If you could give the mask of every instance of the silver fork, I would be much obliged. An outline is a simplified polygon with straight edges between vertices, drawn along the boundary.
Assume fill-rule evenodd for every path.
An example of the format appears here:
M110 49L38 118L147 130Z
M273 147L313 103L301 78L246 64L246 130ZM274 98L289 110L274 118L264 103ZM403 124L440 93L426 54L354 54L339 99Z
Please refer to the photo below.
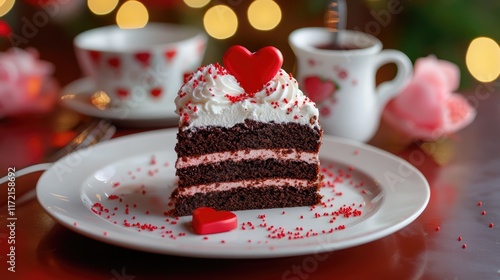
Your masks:
M83 130L64 147L58 151L48 158L48 162L54 162L58 160L66 155L70 153L93 145L110 139L114 134L116 132L116 128L112 125L110 121L104 120L95 120L88 126Z
M16 171L15 173L16 177L22 176L34 172L47 170L54 162L71 153L76 151L110 139L116 131L116 127L112 125L110 121L104 120L94 120L64 147L48 158L46 163L42 163L29 166ZM0 179L0 184L5 184L9 179L8 175Z

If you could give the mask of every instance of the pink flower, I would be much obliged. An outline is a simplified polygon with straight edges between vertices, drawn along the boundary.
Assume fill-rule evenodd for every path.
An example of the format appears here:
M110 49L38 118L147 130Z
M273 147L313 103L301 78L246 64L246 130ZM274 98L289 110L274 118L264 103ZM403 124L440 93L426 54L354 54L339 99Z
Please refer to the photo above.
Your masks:
M0 54L0 117L28 112L45 112L51 109L55 102L58 86L52 78L53 69L53 65L47 62L39 60L38 53L35 49L30 49L24 50L16 48L12 48Z
M405 89L388 103L383 113L384 120L410 137L416 139L431 140L452 133L464 127L472 122L475 117L476 112L462 95L453 92L458 89L460 80L460 70L456 65L448 61L440 60L433 56L417 59L414 68L413 77Z

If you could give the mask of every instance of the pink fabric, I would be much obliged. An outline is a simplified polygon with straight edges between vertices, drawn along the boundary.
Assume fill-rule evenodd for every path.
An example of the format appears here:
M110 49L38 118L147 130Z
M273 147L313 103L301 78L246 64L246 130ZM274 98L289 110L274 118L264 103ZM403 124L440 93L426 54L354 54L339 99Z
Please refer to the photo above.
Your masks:
M475 110L462 95L453 92L458 89L460 80L460 71L457 65L447 61L439 60L433 56L417 59L414 68L413 77L405 89L388 103L383 113L384 120L400 131L412 138L431 140L454 132L462 128L471 123L476 114Z
M29 49L25 50L17 48L12 48L0 54L0 117L19 114L29 112L48 112L54 105L58 87L56 82L52 78L52 74L54 70L53 65L45 61L39 60L38 53L35 49Z

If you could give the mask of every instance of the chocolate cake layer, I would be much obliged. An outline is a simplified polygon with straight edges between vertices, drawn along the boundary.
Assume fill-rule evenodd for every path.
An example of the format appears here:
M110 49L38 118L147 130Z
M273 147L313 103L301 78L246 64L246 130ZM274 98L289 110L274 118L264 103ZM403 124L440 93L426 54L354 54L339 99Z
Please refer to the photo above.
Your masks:
M321 142L320 140L322 132L309 126L296 123L277 124L275 123L265 123L249 120L245 120L245 122L234 126L230 128L220 127L209 127L201 129L189 129L184 131L180 130L177 136L178 143L175 148L179 157L187 156L200 155L211 153L250 149L295 149L299 151L318 152Z
M300 189L288 186L282 187L276 186L264 188L239 188L226 191L220 191L201 194L201 193L190 196L175 197L175 193L173 194L175 198L173 214L179 216L191 215L194 210L199 207L211 207L217 210L226 210L231 211L253 209L278 208L284 207L311 206L319 203L321 198L317 191L317 185L312 185L309 187Z
M319 171L319 164L311 164L301 161L282 161L275 159L269 159L265 160L253 159L255 160L232 161L228 161L212 164L204 164L175 170L176 174L179 178L179 188L201 184L206 184L218 182L228 182L252 179L282 178L303 179L313 181L317 178Z

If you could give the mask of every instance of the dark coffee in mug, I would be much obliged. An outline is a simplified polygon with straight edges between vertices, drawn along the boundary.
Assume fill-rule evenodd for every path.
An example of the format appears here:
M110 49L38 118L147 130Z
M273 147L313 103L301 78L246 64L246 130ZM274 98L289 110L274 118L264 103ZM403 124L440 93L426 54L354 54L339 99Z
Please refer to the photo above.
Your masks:
M317 49L326 50L343 50L343 51L347 50L351 50L362 49L361 47L356 46L352 44L348 44L342 45L335 44L330 42L326 44L315 46Z

